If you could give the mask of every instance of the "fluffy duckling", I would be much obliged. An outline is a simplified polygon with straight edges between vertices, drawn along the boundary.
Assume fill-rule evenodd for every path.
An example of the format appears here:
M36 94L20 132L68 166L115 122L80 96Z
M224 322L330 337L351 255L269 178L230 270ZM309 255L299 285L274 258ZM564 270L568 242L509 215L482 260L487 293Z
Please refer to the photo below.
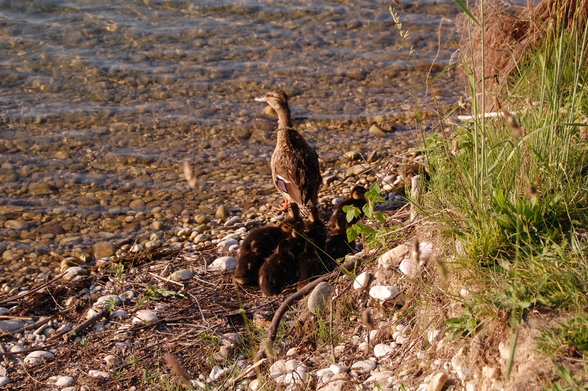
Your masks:
M287 217L277 226L260 227L249 232L239 250L239 254L237 266L234 273L234 281L241 285L257 285L259 269L267 258L272 255L282 240L291 235L292 228L301 226L301 219L298 206L293 203L289 208Z
M355 241L349 242L347 238L347 228L351 225L355 224L363 214L358 217L354 218L351 222L347 222L346 213L343 209L344 206L351 205L357 207L361 210L367 202L365 195L367 191L364 187L357 185L352 188L350 196L339 202L329 221L330 234L327 240L325 248L328 255L334 259L340 258L354 251L355 247Z
M349 196L338 203L329 221L329 226L331 230L346 230L347 227L356 223L363 215L363 207L367 202L365 195L367 191L363 186L357 185L352 188ZM360 209L362 213L359 217L355 217L351 222L347 222L346 213L343 209L346 206L354 206Z
M313 206L310 210L309 221L305 223L304 234L305 241L301 252L297 254L296 259L298 266L299 283L297 288L300 288L309 281L308 280L314 276L322 274L329 270L330 264L326 262L328 257L325 254L325 246L327 238L327 227L320 217L317 206Z
M288 286L296 281L297 273L296 255L304 245L304 240L301 235L304 229L304 222L298 214L297 218L293 217L286 223L282 225L289 232L282 238L273 254L262 264L259 270L259 286L264 296L269 296L278 294ZM295 210L297 214L299 210L296 204L290 204L289 208Z
M289 203L294 202L303 207L307 205L317 205L318 191L322 182L319 166L318 156L316 152L292 125L287 95L281 90L275 89L269 91L262 97L255 99L261 102L265 102L275 110L278 116L278 122L276 146L271 158L271 168L274 185L284 198L284 203L281 209L285 209Z

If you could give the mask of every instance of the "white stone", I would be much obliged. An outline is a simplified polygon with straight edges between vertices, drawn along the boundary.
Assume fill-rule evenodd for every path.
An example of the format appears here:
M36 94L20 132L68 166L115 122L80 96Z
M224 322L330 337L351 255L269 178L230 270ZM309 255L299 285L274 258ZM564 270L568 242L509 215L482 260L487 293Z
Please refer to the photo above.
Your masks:
M30 353L25 357L24 362L26 364L30 365L34 365L42 363L45 359L49 359L53 357L54 357L53 353L46 351L38 350L40 351L34 351Z
M435 339L439 336L440 332L440 330L429 330L427 334L427 342L428 340L429 344L432 344Z
M347 372L348 368L340 364L333 364L328 368L331 370L333 374L337 374L345 372Z
M224 223L224 226L230 226L241 222L243 220L238 216L233 216Z
M380 358L386 357L386 356L390 355L393 351L392 347L388 344L377 344L374 348L374 353L375 357Z
M0 376L0 387L2 387L9 383L10 383L11 379L10 378L6 376L2 376L1 378Z
M298 353L298 349L296 348L291 348L286 352L286 356L288 357L292 357L297 355Z
M463 298L468 298L470 295L470 291L468 289L464 288L462 288L459 293L459 295Z
M227 271L235 269L237 264L237 260L233 257L229 256L224 256L216 259L208 266L208 271Z
M91 308L87 311L86 315L86 319L90 319L93 318L101 312L97 309Z
M144 247L142 245L138 244L134 244L130 249L129 251L133 253L136 253L144 250Z
M475 380L471 380L465 384L465 390L468 391L476 391L476 382Z
M72 266L65 270L65 274L62 278L66 280L71 280L76 277L79 276L86 275L88 274L87 270L82 267L78 266Z
M23 346L18 344L14 344L16 345L11 346L9 350L10 352L14 353L18 352L22 352L26 350L28 350Z
M375 361L370 359L359 361L358 361L354 363L351 367L351 371L352 370L360 372L369 372L373 371L376 367L377 365Z
M424 360L426 356L426 353L421 351L419 351L416 355L417 359L420 360Z
M177 282L184 281L191 279L193 276L193 272L187 269L182 269L174 272L170 275L170 279Z
M158 317L156 313L154 311L148 310L140 310L135 313L135 317L132 319L132 323L136 324L139 323L148 323L157 321Z
M370 288L369 294L372 298L383 301L387 300L392 299L399 295L399 290L393 286L389 286L377 285Z
M89 376L96 378L110 378L110 374L108 372L97 370L89 370L88 373Z
M420 242L419 245L419 258L420 262L424 262L428 260L431 256L433 251L433 244L429 242Z
M416 263L412 258L409 257L405 257L401 262L398 268L405 275L409 277L414 277L416 274L418 265Z
M399 324L395 326L395 330L399 332L403 332L405 330L407 326L402 324Z
M122 303L122 299L119 296L115 295L105 295L100 297L99 297L93 306L98 309L102 309L107 306L111 305L116 306L120 305Z
M239 250L240 246L240 244L235 244L233 245L228 248L228 252L230 253L237 252Z
M374 383L381 387L376 389L388 389L388 386L394 382L394 372L390 371L383 371L379 372L374 372L364 383L365 385Z
M289 360L278 360L269 369L270 376L277 384L282 385L305 384L307 377L307 368L303 363L295 359Z
M353 286L354 289L361 289L366 288L371 278L371 274L367 272L363 272L357 276L354 281Z
M74 382L75 381L73 377L67 376L50 376L48 380L54 385L58 387L66 387L71 386Z
M399 335L395 340L396 343L400 344L404 344L409 341L409 337L405 335Z
M427 391L441 391L448 379L448 375L444 372L440 372L436 374L435 374L429 383L427 389Z
M104 357L104 360L108 368L113 368L118 367L121 363L122 362L121 359L114 355L108 355Z
M316 372L317 377L322 378L329 378L333 376L334 375L333 371L329 368L323 368L325 369L321 369Z
M229 240L219 242L217 246L218 247L220 251L228 251L230 247L234 245L238 245L238 240L234 239L227 239Z
M230 373L230 368L223 368L217 365L213 367L208 377L209 382L215 382L219 380L222 377L229 373Z
M400 262L400 260L408 254L411 248L406 244L401 244L383 254L378 257L378 265L386 268L390 267L395 266Z

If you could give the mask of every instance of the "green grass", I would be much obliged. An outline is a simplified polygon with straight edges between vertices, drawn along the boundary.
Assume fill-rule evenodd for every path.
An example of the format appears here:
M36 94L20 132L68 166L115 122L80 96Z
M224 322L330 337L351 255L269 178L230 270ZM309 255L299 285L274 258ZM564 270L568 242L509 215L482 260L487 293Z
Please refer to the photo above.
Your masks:
M546 351L555 351L562 355L576 355L586 359L588 291L588 176L580 172L588 162L588 26L581 31L552 31L541 47L529 54L509 83L509 95L498 97L504 108L515 114L518 125L508 121L504 116L490 119L475 119L454 131L431 135L426 142L427 157L432 173L430 188L419 207L443 225L445 234L459 241L465 250L455 270L456 274L476 276L466 284L475 284L481 292L465 303L466 310L461 317L451 319L447 327L457 335L468 336L478 332L489 318L507 319L514 330L523 322L530 309L548 311L558 314L573 313L576 318L557 328L543 331L540 345ZM474 114L483 111L474 98Z

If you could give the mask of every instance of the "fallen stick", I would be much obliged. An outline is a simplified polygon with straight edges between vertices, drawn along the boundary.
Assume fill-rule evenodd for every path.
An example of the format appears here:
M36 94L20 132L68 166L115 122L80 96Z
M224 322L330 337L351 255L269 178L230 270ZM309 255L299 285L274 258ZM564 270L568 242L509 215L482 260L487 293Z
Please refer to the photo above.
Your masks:
M267 331L267 336L264 341L260 344L260 347L254 359L257 362L266 356L266 347L271 346L277 334L279 323L286 312L291 305L302 298L313 290L318 284L331 278L342 272L348 270L356 265L360 260L353 257L335 270L320 277L306 284L303 288L287 297L282 303L276 311L272 319L272 321Z

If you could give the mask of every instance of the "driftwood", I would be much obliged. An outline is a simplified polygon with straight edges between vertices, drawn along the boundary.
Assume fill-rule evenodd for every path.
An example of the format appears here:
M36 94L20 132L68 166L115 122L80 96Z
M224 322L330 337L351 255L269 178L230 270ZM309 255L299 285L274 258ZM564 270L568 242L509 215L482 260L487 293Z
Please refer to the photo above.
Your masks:
M313 290L318 284L331 278L343 271L348 270L356 265L360 260L353 257L335 270L320 277L306 284L303 288L287 297L282 303L276 311L272 319L272 321L267 331L267 336L264 341L260 344L260 347L254 359L256 362L262 359L266 356L266 351L272 344L277 334L278 327L283 316L291 305L301 299Z

